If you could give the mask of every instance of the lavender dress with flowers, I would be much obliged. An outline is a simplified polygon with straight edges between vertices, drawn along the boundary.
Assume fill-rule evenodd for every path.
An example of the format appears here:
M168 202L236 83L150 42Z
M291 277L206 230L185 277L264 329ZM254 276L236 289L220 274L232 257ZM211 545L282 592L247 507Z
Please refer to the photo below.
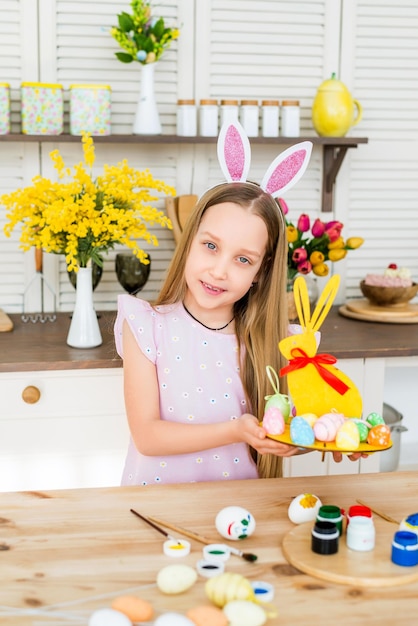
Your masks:
M218 423L236 419L248 410L239 373L237 354L238 348L235 334L224 334L204 328L189 316L181 303L154 308L146 301L127 295L120 295L118 301L118 313L115 325L115 337L118 353L123 359L122 338L123 321L126 320L142 352L156 366L160 393L160 415L162 420L190 424ZM239 443L186 454L157 456L145 456L139 453L131 438L122 478L122 485L142 485L258 478L257 469L246 444Z

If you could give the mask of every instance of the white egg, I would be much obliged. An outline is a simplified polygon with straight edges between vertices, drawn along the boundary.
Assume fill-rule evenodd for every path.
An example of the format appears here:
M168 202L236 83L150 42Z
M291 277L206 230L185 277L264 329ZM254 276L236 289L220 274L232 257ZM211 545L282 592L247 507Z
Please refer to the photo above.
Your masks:
M176 594L181 593L193 586L197 579L197 573L195 569L187 565L181 564L177 565L169 565L160 570L157 576L157 586L163 593L170 594Z
M215 521L216 528L222 537L233 540L239 540L244 539L249 536L254 532L256 525L255 519L249 511L239 506L229 506L220 510L217 515Z
M132 626L132 622L127 616L120 612L109 608L104 608L96 611L90 616L89 623L88 621L89 626Z
M288 508L288 515L290 520L295 524L299 524L315 520L318 512L322 504L319 498L313 494L305 493L299 495L293 499Z
M195 623L183 615L178 613L170 612L162 615L155 620L154 626L195 626Z
M228 619L230 626L263 626L267 620L267 616L264 610L259 606L250 601L236 600L228 603L224 606L223 611Z

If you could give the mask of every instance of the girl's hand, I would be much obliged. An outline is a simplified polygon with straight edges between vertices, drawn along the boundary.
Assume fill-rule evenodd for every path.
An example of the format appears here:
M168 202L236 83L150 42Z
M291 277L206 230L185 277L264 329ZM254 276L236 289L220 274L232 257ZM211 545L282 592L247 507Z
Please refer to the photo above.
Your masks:
M271 454L283 457L289 457L299 453L297 446L291 446L274 440L267 437L267 432L259 423L255 416L248 414L243 414L238 421L239 430L242 440L261 454Z
M356 452L349 455L347 455L351 462L352 461L357 461L362 458L367 458L369 454L358 452ZM333 458L334 462L339 463L341 462L343 458L343 454L340 452L333 452Z

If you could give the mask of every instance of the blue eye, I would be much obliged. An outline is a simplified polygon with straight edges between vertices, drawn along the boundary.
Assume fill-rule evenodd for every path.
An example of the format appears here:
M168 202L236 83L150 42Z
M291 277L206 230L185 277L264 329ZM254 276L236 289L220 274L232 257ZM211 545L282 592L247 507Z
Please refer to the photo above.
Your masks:
M245 257L242 256L240 257L239 258L240 263L244 264L248 264L250 260Z
M204 245L206 245L208 249L213 250L217 249L215 244L211 242L208 242Z

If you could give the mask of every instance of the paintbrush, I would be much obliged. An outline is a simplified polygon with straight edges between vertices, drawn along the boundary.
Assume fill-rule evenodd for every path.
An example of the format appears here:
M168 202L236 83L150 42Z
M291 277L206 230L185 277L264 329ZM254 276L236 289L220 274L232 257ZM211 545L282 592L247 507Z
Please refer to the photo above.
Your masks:
M391 517L384 513L374 508L373 508L368 504L358 499L357 498L357 503L363 506L365 506L369 508L373 513L385 520L391 523L398 524L399 526L400 522Z
M160 519L149 516L148 521L152 521L153 523L158 524L176 532L182 534L187 537L195 540L206 545L209 545L215 542L209 540L201 535L177 525L164 521ZM257 560L257 555L250 553L246 553L236 548L232 547L228 545L228 549L229 549L231 553L244 559L249 562L253 562Z
M156 530L166 537L166 538L176 542L177 544L181 545L181 541L175 538L148 518L142 515L133 509L130 509L130 512L137 516Z

